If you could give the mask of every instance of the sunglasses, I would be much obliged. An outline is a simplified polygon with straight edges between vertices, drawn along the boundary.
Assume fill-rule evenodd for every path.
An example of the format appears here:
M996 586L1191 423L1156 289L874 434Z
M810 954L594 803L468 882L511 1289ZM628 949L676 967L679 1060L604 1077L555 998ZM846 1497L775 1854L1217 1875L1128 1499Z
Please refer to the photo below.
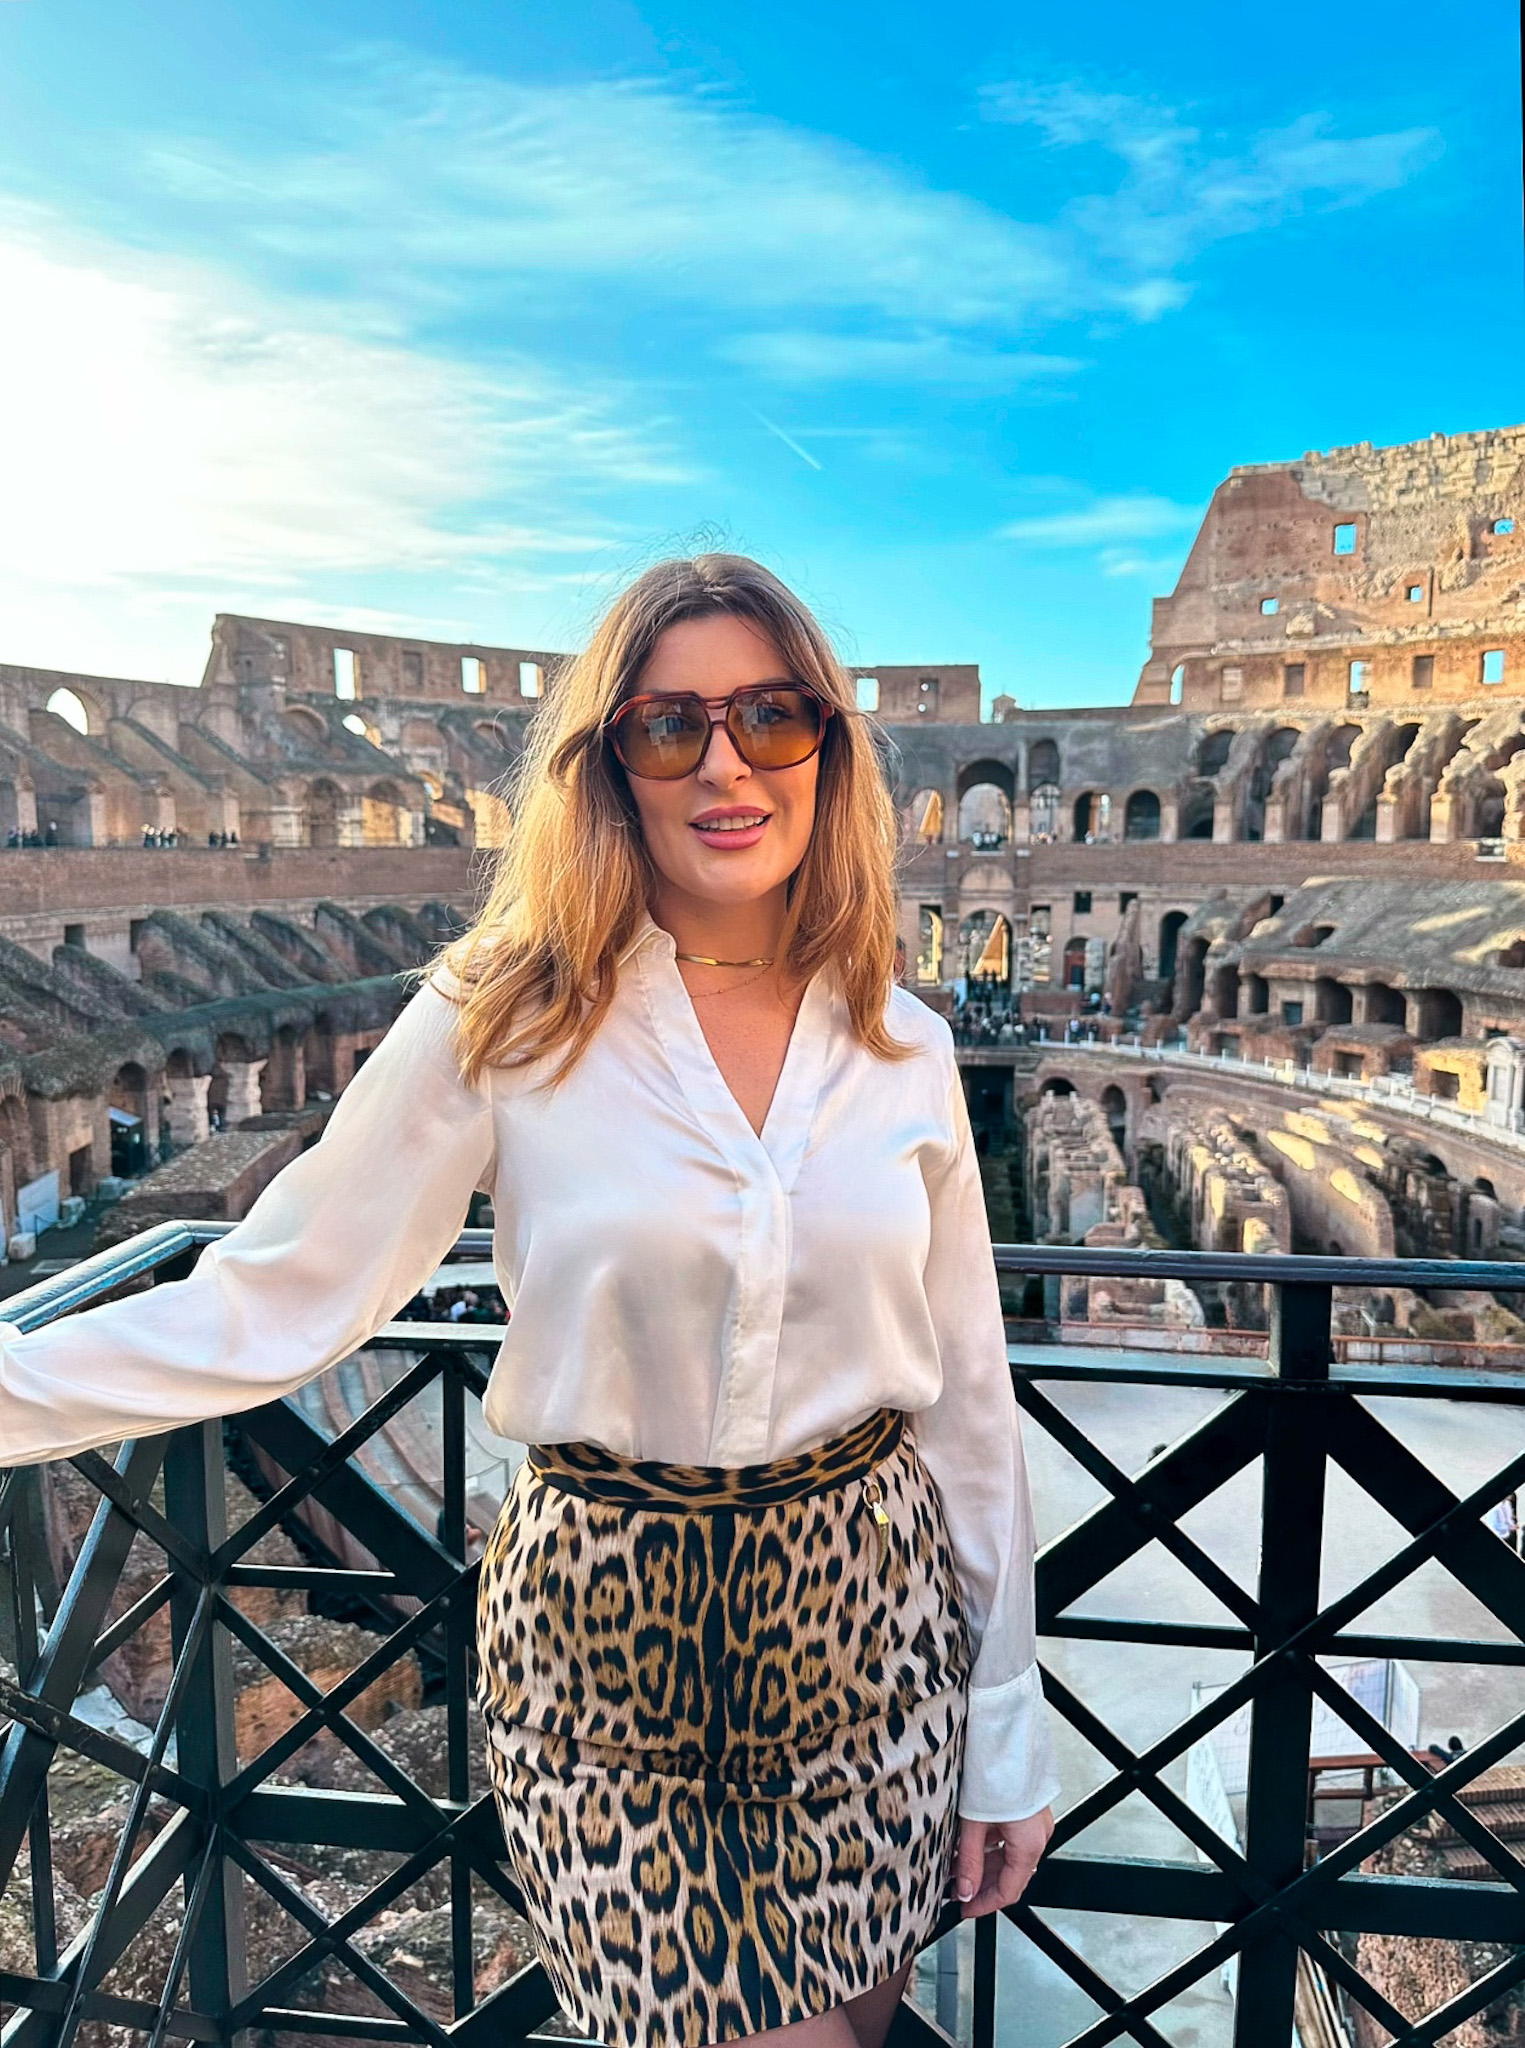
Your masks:
M634 696L619 707L605 727L616 757L629 773L645 779L678 780L695 773L703 763L715 725L723 722L737 753L751 769L779 769L799 765L819 751L833 706L804 684L789 682L746 687L725 698L706 698L690 692ZM711 719L711 710L724 706L724 721Z

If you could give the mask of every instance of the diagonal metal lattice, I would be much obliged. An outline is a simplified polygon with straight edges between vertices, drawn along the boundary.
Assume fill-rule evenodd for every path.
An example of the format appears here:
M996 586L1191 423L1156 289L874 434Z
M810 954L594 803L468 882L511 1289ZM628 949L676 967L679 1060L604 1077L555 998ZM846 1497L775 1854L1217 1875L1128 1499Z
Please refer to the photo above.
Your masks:
M532 1961L478 1997L473 1956L473 1885L517 1911L492 1801L473 1788L468 1750L477 1567L467 1545L466 1414L485 1384L484 1333L440 1325L393 1325L375 1341L402 1355L390 1381L332 1438L289 1402L237 1417L233 1432L268 1475L266 1498L236 1532L226 1527L224 1435L215 1424L74 1461L100 1499L67 1585L51 1587L34 1471L0 1479L0 1538L12 1582L17 1675L0 1689L0 1878L29 1857L33 1968L0 1974L4 2048L66 2048L85 2023L114 2022L160 2044L316 2033L412 2042L513 2044L546 2024L555 1999ZM1245 1667L1227 1686L1144 1747L1133 1747L1053 1669L1044 1674L1051 1703L1104 1764L1103 1778L1062 1814L1050 1856L1008 1923L1091 2000L1097 2015L1070 2048L1127 2040L1166 2048L1170 2003L1236 1960L1235 2048L1288 2048L1300 1973L1310 1969L1406 2048L1426 2048L1525 1980L1525 1862L1462 1795L1481 1773L1525 1743L1523 1714L1432 1775L1322 1667L1328 1655L1423 1657L1501 1668L1525 1664L1525 1567L1481 1518L1525 1477L1524 1455L1460 1498L1365 1405L1373 1394L1525 1405L1525 1378L1330 1367L1330 1290L1336 1285L1525 1287L1520 1269L1024 1248L999 1255L1008 1270L1159 1275L1265 1284L1275 1299L1270 1360L1088 1357L1059 1347L1014 1356L1014 1384L1026 1414L1101 1488L1101 1500L1039 1557L1039 1628L1044 1639L1237 1651ZM71 1750L121 1777L128 1818L89 1926L65 1943L55 1923L49 1765ZM1219 1403L1168 1451L1131 1476L1064 1409L1062 1383L1211 1388ZM1331 1707L1388 1769L1394 1789L1354 1835L1310 1865L1305 1860L1308 1741L1315 1701ZM349 1597L365 1604L377 1633L362 1663L324 1689L238 1604L241 1591L262 1586ZM1517 1950L1434 2013L1405 2015L1355 1966L1349 1940L1364 1933L1495 1943ZM427 1789L353 1715L362 1696L407 1657L425 1658L446 1713L446 1791ZM167 1610L173 1651L169 1696L146 1748L90 1725L75 1709L106 1663ZM450 1959L444 2018L366 1951L370 1931L423 1881L448 1883ZM1197 1923L1205 1937L1152 1983L1124 1993L1053 1915L1128 1915ZM438 1527L423 1527L366 1470L366 1452L414 1401L438 1394L443 1464ZM1250 1784L1242 1845L1205 1821L1167 1779L1187 1751L1243 1709L1250 1715ZM1335 1599L1319 1601L1326 1479L1335 1466L1403 1531L1398 1549ZM1507 1639L1429 1641L1359 1627L1377 1602L1433 1562L1497 1620ZM1154 1544L1214 1600L1222 1620L1076 1614L1078 1603ZM19 1299L24 1327L132 1277L174 1271L209 1231L169 1225ZM1183 1525L1195 1508L1259 1463L1261 1558L1254 1588L1238 1582ZM1491 1882L1385 1876L1364 1867L1401 1834L1434 1817L1496 1873ZM1136 1792L1204 1859L1199 1865L1111 1856L1089 1848L1090 1831ZM290 1696L291 1717L254 1755L236 1753L232 1662L235 1646ZM314 1903L290 1859L306 1845L375 1855L340 1911ZM162 1912L179 1914L157 2001L114 1989L111 1974ZM995 1925L983 1922L975 1935L972 2044L991 2048L1001 2018ZM345 1792L281 1780L301 1750L318 1737L337 1745L372 1789ZM255 1897L291 1931L280 1959L251 1968L245 1919ZM259 1539L308 1515L302 1566L258 1563ZM919 2048L948 2038L909 2005L897 2020L891 2048ZM301 1999L327 1970L360 2002L313 2009ZM156 1560L121 1612L123 1574L135 1542ZM349 1563L323 1550L320 1529L336 1526L368 1561Z

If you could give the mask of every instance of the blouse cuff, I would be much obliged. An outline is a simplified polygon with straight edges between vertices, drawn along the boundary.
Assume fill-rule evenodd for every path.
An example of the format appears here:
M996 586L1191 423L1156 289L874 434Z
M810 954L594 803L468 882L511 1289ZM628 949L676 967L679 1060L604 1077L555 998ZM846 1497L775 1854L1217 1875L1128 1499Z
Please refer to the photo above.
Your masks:
M963 1775L957 1811L962 1819L987 1822L1024 1820L1053 1803L1060 1789L1054 1758L1051 1732L1038 1664L1034 1663L1016 1678L999 1686L970 1688Z

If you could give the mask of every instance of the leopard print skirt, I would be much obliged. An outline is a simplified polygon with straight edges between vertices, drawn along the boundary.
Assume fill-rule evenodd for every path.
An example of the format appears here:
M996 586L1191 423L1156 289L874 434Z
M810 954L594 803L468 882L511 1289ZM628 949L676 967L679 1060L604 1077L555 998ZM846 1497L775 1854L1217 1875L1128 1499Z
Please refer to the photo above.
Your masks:
M898 1413L884 1411L821 1449L768 1466L735 1471L629 1462L586 1444L534 1449L515 1479L483 1561L479 1612L480 1694L510 1869L523 1894L537 1951L567 2017L587 2037L632 2048L703 2048L815 2016L885 1981L918 1951L939 1917L952 1860L969 1669L966 1629L939 1499Z

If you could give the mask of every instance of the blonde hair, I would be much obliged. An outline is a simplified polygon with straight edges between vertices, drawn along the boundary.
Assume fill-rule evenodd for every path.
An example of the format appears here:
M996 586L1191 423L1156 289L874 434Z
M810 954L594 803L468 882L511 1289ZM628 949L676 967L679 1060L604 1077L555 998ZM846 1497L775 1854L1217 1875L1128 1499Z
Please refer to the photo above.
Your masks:
M852 684L811 612L770 571L744 556L712 553L660 562L637 578L610 606L585 651L551 679L510 784L511 830L498 853L486 905L473 928L445 951L441 962L458 983L458 1054L468 1082L489 1066L517 1067L560 1053L551 1081L563 1080L584 1053L615 993L619 958L645 917L656 878L625 778L604 734L608 719L637 684L662 632L681 621L719 614L741 618L771 638L792 674L834 705L821 748L814 829L804 858L791 880L780 956L790 975L804 980L828 964L836 969L856 1038L877 1056L896 1060L914 1050L890 1036L884 1018L895 958L898 822L868 723L856 707Z

